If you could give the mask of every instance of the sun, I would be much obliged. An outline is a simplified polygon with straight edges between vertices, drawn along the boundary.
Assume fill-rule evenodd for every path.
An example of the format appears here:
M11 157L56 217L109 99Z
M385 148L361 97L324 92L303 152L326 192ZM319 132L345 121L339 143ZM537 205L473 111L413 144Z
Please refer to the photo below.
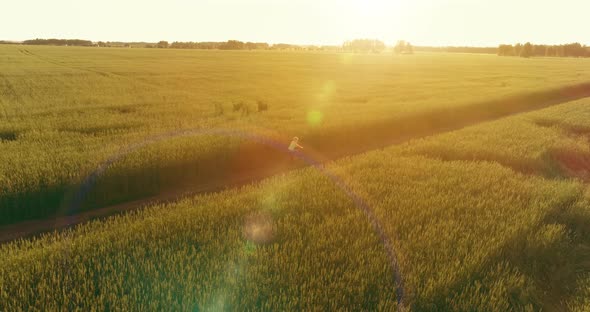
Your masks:
M401 39L407 40L411 37L408 33L408 25L415 22L411 19L415 14L414 10L416 9L418 4L408 0L343 0L340 7L342 15L346 16L347 23L342 23L342 29L347 35L346 40L357 38L366 38L383 40L387 43L391 43Z

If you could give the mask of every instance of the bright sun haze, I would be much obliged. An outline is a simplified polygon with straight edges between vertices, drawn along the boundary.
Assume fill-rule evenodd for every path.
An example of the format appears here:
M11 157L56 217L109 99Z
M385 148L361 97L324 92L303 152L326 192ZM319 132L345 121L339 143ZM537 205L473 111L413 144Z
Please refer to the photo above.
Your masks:
M353 38L377 38L389 44L402 39L421 45L495 46L501 43L531 42L557 44L581 41L588 45L587 14L590 10L590 2L585 0L540 1L536 0L485 0L481 1L463 0L298 0L172 0L168 1L118 0L91 1L87 0L5 0L2 5L4 14L0 21L0 40L23 40L37 38L74 38L109 41L224 41L230 39L276 43L340 45L343 41Z
M590 32L587 25L590 0L0 0L0 263L0 311L399 311L590 311Z

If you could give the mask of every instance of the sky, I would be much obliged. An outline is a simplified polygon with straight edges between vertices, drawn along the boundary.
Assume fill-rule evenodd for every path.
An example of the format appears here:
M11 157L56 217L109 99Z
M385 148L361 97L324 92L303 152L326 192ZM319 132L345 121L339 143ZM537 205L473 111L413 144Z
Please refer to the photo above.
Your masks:
M219 0L0 0L2 9L0 21L0 40L21 40L39 38L85 39L95 41L225 41L230 39L258 42L327 45L341 45L344 41L359 38L379 39L390 45L399 40L409 41L415 45L448 46L495 46L502 43L532 42L538 44L558 44L574 42L590 45L590 29L585 21L590 10L590 0Z

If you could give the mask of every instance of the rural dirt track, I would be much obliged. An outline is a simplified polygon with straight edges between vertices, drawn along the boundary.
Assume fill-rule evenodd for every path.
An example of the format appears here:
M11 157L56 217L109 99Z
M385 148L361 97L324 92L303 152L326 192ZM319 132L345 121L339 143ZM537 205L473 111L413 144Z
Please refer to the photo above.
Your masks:
M396 131L391 131L392 126L391 122L387 123L377 124L363 130L356 129L344 135L340 133L327 133L323 139L315 142L306 141L307 147L322 146L311 153L324 161L331 161L344 156L349 156L365 152L374 149L406 142L413 139L417 139L452 131L484 122L491 121L522 113L541 109L590 96L590 82L555 89L536 92L483 102L479 102L452 110L433 112L402 121L396 121ZM171 191L163 192L156 196L89 211L70 216L64 216L51 219L24 221L20 223L0 227L0 243L3 243L77 225L92 220L143 207L149 204L168 202L187 196L207 192L213 192L254 182L276 174L299 168L302 166L283 167L279 166L258 169L254 174L236 176L222 182L194 185ZM360 145L349 144L351 141L364 143Z

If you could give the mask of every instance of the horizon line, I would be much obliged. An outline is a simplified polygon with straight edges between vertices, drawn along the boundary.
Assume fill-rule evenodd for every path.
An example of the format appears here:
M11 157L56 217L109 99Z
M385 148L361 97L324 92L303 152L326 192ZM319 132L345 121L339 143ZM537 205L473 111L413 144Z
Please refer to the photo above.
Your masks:
M208 40L202 41L184 41L176 40L172 41L168 40L148 41L137 41L115 40L97 40L74 38L62 38L54 37L40 38L38 37L33 39L17 40L10 40L0 39L0 42L8 42L18 44L22 44L26 41L31 40L80 40L89 41L93 43L103 42L120 43L141 43L156 44L161 41L166 41L170 43L177 42L193 42L197 43L202 42L208 42L221 43L234 40L236 41L258 43L266 43L272 46L273 45L286 44L303 47L310 46L322 47L324 46L329 47L342 46L346 41L361 40L377 40L383 42L386 46L390 45L381 39L371 38L359 38L349 39L339 44L332 44L324 43L320 44L300 43L276 42L256 41L247 41L236 39L230 39L219 41ZM502 43L494 45L454 45L450 44L446 45L416 44L413 46L418 47L441 48L461 47L468 48L496 48L503 44L524 44L527 42L519 42L515 43ZM588 48L586 44L578 41L567 43L536 43L527 41L534 45L562 45L574 43L579 43ZM399 41L404 41L408 43L412 41L404 40L396 40ZM391 43L391 45L395 45L395 43Z

